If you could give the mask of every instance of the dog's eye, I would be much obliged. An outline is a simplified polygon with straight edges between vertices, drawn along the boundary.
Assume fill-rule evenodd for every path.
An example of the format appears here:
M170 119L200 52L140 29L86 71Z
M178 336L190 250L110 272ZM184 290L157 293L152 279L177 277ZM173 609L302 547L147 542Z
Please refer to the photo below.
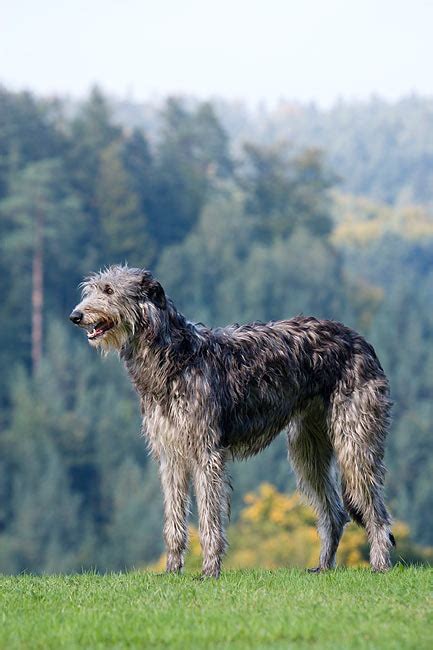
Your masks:
M105 285L104 290L103 290L105 294L112 295L114 293L112 288L108 285Z

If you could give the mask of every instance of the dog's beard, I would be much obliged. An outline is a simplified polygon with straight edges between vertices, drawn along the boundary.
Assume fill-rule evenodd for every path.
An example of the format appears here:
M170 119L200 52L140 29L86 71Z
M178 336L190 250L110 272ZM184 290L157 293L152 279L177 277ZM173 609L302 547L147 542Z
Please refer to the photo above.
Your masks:
M120 346L125 334L125 329L122 325L122 323L118 323L116 318L112 315L108 316L99 312L87 312L83 323L80 325L86 332L88 342L91 347L98 348L102 350L107 350L112 347L116 348Z

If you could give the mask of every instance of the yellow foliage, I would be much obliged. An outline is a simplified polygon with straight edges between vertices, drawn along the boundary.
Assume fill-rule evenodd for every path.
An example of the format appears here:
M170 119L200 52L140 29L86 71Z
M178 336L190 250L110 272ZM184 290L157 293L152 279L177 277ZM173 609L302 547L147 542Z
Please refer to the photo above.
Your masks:
M271 569L281 567L309 567L318 565L320 544L316 528L316 517L311 507L305 504L298 494L287 495L279 492L274 486L268 483L262 483L256 492L245 494L245 507L241 512L239 520L229 528L229 549L225 563L226 568L244 568L261 567ZM365 531L351 522L345 529L337 555L337 564L347 566L367 566L369 549ZM404 522L396 522L393 527L399 552L410 561L424 562L433 560L433 549L419 547L411 543L409 527ZM201 550L197 527L189 526L189 549L186 562L187 569L199 570L201 563ZM165 557L163 556L151 568L159 572L164 569Z
M401 208L394 207L363 197L357 197L336 192L334 196L334 209L336 225L333 235L333 239L336 244L366 246L371 242L380 238L386 233L391 232L395 233L406 239L414 241L421 240L425 238L433 238L433 216L423 207L414 205Z

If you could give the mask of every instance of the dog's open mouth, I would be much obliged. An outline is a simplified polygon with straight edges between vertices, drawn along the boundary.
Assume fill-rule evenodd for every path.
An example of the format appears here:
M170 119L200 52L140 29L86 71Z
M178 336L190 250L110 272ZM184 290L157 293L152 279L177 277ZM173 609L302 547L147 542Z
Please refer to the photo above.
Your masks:
M93 340L103 336L107 332L113 328L114 322L102 320L87 327L87 336L88 340Z

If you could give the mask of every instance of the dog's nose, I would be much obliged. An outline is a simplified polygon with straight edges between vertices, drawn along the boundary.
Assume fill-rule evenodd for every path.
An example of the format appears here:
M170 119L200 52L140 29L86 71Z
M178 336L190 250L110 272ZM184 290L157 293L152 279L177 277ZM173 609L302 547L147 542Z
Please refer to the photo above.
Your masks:
M83 313L77 310L73 310L69 317L71 321L75 324L79 324L81 321L83 317Z

